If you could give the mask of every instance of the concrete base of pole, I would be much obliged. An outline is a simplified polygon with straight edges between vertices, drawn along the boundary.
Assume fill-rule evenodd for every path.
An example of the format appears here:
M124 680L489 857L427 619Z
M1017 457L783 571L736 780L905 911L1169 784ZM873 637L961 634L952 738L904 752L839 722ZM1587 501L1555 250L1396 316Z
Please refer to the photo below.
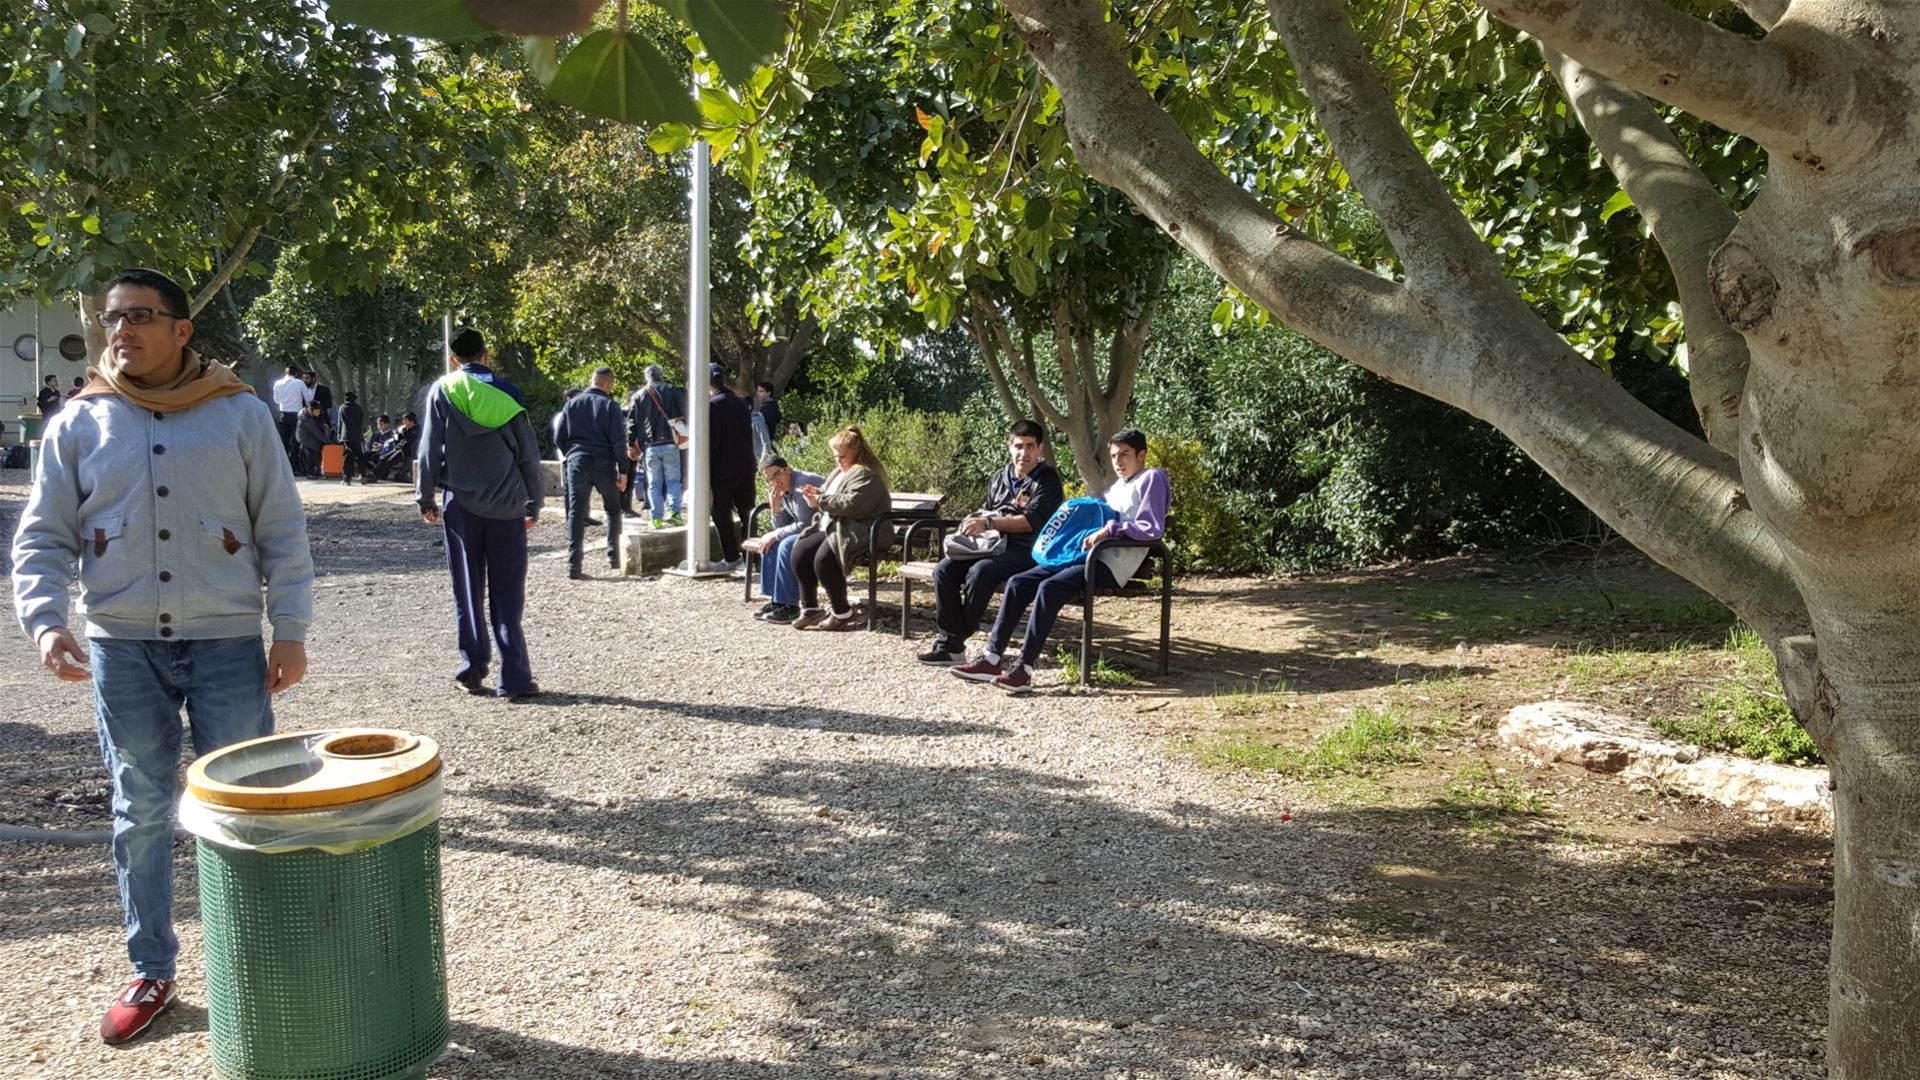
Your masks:
M652 530L630 519L624 525L621 538L622 558L621 572L628 576L643 576L659 573L685 573L687 527L675 527ZM709 525L710 548L718 550L718 531Z

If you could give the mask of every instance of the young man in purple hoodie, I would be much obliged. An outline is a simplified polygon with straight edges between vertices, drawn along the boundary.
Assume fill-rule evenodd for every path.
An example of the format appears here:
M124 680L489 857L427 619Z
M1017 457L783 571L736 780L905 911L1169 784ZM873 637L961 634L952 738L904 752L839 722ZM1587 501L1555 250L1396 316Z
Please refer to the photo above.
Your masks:
M949 668L957 677L991 683L1010 693L1021 694L1031 690L1031 674L1061 609L1088 588L1087 563L1079 560L1063 568L1037 567L1008 579L1000 608L983 653L970 663ZM1164 533L1170 498L1169 481L1163 469L1145 467L1147 437L1137 429L1126 429L1111 436L1107 449L1118 480L1102 496L1117 517L1086 537L1082 547L1089 551L1107 539L1158 540ZM1112 587L1130 580L1146 556L1144 548L1122 547L1102 552L1093 564L1094 587ZM1020 653L1011 666L1003 666L1003 655L1027 606L1032 605Z

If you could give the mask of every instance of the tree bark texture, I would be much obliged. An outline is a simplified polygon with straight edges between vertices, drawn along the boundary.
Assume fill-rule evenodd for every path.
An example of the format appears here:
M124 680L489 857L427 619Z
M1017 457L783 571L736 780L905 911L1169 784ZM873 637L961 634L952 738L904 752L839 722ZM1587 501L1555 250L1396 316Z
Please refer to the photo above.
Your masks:
M1901 0L1746 0L1765 38L1728 32L1655 0L1480 0L1485 8L1546 46L1576 113L1649 221L1679 281L1691 338L1713 339L1717 364L1703 375L1712 402L1736 401L1707 425L1718 450L1653 417L1524 308L1397 122L1337 0L1270 0L1270 14L1333 147L1384 226L1407 272L1404 283L1379 278L1319 247L1214 168L1142 89L1094 0L1001 0L1064 103L1072 148L1091 175L1123 190L1170 234L1283 322L1374 371L1489 420L1629 540L1725 602L1769 641L1795 712L1827 754L1836 787L1836 891L1827 1066L1835 1080L1913 1080L1920 1073L1920 396L1920 3ZM1660 99L1756 139L1770 154L1768 184L1741 218L1705 202L1702 185L1638 95Z

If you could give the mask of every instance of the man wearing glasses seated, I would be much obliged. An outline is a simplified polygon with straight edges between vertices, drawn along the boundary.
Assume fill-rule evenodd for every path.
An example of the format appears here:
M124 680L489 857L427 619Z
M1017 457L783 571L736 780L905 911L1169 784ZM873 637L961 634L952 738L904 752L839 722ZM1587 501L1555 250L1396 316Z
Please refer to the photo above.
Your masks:
M174 999L177 944L171 921L173 825L184 703L196 755L272 733L271 695L299 683L306 671L305 632L311 618L313 572L302 505L269 408L228 367L204 361L186 347L194 331L181 286L156 271L131 268L112 278L97 318L109 341L87 384L46 427L37 473L14 539L12 581L19 622L38 646L43 665L64 681L92 683L101 747L114 789L112 849L134 979L116 996L99 1029L108 1044L135 1039ZM88 645L82 648L70 627L67 590L77 576ZM272 626L272 648L262 646L262 614Z

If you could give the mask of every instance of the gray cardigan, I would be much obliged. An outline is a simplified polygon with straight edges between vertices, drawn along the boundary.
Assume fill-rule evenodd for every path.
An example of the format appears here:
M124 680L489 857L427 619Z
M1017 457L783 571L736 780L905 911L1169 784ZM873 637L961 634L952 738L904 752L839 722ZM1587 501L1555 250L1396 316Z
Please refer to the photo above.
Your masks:
M29 636L69 624L68 589L77 577L87 637L141 640L191 640L260 636L263 610L278 641L301 641L312 616L313 569L304 512L271 410L255 395L239 394L213 399L183 411L158 415L113 396L69 400L46 430L34 483L14 539L12 578L17 616Z
M812 521L816 509L805 501L800 489L807 485L825 486L825 477L798 469L792 469L790 486L778 505L772 507L774 528L767 535L767 544L776 543L787 536L800 532Z

